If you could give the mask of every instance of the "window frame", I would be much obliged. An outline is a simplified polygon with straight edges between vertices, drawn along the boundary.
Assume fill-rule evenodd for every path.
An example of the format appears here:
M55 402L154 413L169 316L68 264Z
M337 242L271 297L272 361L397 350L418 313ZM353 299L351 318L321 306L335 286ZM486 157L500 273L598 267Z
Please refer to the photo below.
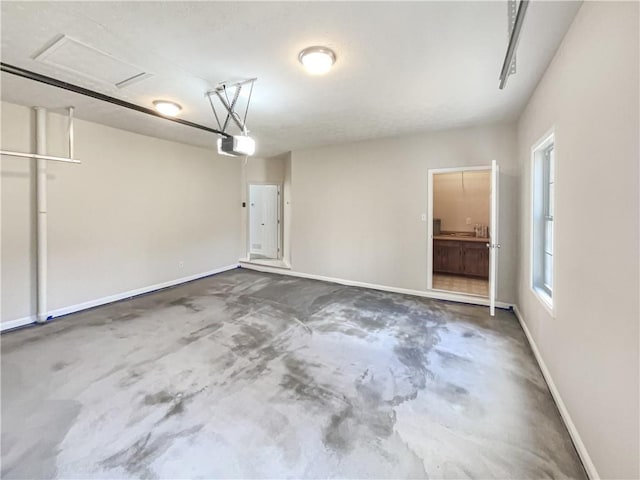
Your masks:
M553 296L553 258L554 254L553 247L553 243L555 227L553 213L551 210L551 206L554 202L553 194L551 192L551 185L555 183L551 177L550 172L554 160L555 154L555 145L552 143L542 150L543 155L542 176L543 189L542 196L542 212L543 216L542 221L544 225L542 235L543 239L542 244L543 259L545 255L551 257L551 270L550 275L551 281L551 285L546 284L547 272L547 263L543 261L541 267L542 284L539 286L552 300ZM548 244L548 233L549 221L551 225L551 245Z
M530 288L550 314L554 317L554 309L556 288L555 247L555 236L556 226L555 218L556 176L557 164L556 160L557 150L554 129L548 132L537 142L531 147L531 178L530 241ZM551 257L550 262L550 286L546 281L548 272L544 262L547 255ZM550 224L551 228L550 245L547 233ZM551 178L551 169L554 177Z

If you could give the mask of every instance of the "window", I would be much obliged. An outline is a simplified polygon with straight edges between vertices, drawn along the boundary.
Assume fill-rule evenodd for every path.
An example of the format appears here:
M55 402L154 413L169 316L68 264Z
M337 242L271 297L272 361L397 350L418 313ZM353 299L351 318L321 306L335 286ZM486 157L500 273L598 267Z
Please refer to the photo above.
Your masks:
M552 307L553 303L554 273L553 267L554 261L554 213L555 207L554 203L555 185L555 153L554 136L550 135L537 145L533 150L532 187L533 191L532 202L532 286L535 292L548 307Z

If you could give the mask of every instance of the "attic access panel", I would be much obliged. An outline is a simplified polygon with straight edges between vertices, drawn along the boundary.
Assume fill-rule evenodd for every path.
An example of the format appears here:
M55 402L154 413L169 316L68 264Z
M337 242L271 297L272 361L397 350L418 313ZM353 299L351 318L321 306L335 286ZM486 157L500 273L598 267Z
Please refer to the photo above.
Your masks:
M35 56L34 60L41 62L50 66L56 67L92 80L118 88L122 88L152 76L141 68L118 59L111 55L63 34L55 41Z

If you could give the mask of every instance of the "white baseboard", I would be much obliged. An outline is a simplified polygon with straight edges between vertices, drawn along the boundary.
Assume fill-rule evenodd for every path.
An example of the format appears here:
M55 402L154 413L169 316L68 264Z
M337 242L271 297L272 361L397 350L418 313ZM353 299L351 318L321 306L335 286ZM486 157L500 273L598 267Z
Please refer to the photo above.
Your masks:
M541 371L568 431L570 435L588 476L592 480L598 480L600 477L594 464L567 409L536 344L518 308L514 304L514 312L527 338Z
M366 288L377 290L423 297L457 302L485 306L489 306L489 300L486 298L468 295L439 291L427 291L415 290L356 281L305 273L278 268L241 262L242 268L264 272L317 280L344 285ZM513 305L503 302L496 302L496 307L505 309L509 309Z
M36 322L36 317L34 314L33 316L29 316L0 323L0 331L8 330L20 327L31 324Z
M270 267L278 269L283 269L290 270L291 266L287 262L283 260L259 259L254 259L252 260L245 258L238 260L241 267L248 265L254 265Z
M152 292L202 278L233 269L238 268L239 264L233 264L205 272L165 282L120 293L57 309L47 312L47 318L55 318L102 305ZM0 331L4 331L33 323L36 321L36 315L0 323Z

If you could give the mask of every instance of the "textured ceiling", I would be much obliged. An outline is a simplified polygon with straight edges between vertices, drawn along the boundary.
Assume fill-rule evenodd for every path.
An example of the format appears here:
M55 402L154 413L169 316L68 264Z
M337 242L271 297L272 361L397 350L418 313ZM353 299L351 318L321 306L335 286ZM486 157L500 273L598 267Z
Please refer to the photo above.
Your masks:
M579 7L579 2L532 2L527 12L517 55L517 74L509 78L505 91L498 90L498 77L507 44L507 2L480 2L13 2L2 2L2 61L146 106L158 98L175 100L183 106L182 118L214 127L215 121L204 93L222 81L258 76L247 123L257 141L258 155L267 156L290 150L384 136L510 120L518 116L546 68ZM57 108L75 104L77 117L120 128L196 145L213 147L216 138L212 135L3 73L1 99L24 105ZM153 75L123 88L35 59L63 34ZM339 57L333 70L323 77L307 76L296 59L302 48L317 44L330 46ZM85 72L99 69L88 60L77 69Z

